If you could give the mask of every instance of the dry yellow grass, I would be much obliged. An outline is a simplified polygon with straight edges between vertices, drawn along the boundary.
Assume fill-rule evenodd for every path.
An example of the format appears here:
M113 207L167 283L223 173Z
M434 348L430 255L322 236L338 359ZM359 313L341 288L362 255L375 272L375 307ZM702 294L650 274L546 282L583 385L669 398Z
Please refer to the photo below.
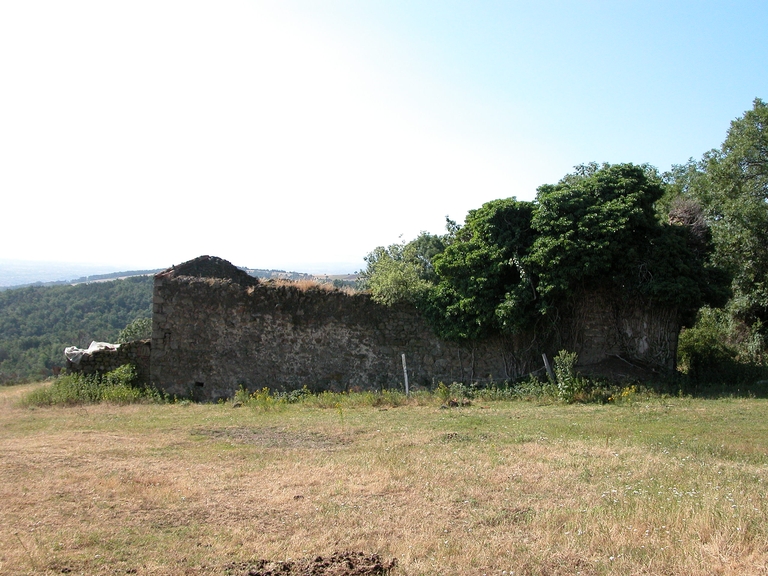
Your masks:
M357 292L355 289L348 286L338 288L329 282L321 282L311 279L292 280L284 279L271 279L264 282L276 287L287 287L294 288L300 291L306 291L317 290L331 292L339 291L344 293L353 294Z
M220 405L185 405L25 409L13 405L21 389L0 389L0 574L224 574L226 564L257 558L281 560L356 549L399 559L393 574L586 574L766 574L768 562L765 485L768 480L768 431L764 423L765 401L706 402L675 400L632 406L538 406L527 403L492 404L452 410L426 406L324 410L293 405L274 413Z

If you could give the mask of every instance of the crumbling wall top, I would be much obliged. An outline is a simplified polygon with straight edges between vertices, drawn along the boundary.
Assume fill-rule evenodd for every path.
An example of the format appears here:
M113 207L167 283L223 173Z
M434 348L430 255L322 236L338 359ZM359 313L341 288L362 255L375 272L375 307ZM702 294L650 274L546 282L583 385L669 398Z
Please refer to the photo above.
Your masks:
M155 278L173 278L184 276L203 278L213 278L227 280L242 286L253 286L259 283L258 279L251 276L244 271L238 268L226 260L213 256L209 256L205 255L172 267L164 271L157 274Z

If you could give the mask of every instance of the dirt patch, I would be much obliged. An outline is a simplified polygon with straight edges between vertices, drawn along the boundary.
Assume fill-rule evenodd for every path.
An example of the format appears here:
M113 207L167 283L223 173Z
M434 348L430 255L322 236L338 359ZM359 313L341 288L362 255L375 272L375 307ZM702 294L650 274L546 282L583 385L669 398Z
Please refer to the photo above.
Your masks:
M396 559L385 561L377 554L368 555L362 552L339 552L327 557L320 556L294 561L275 561L261 560L251 563L233 564L226 567L227 576L381 576L389 574L396 564Z
M226 440L241 444L253 444L267 448L292 449L332 450L350 442L346 439L314 432L298 431L290 431L279 428L266 428L254 429L241 427L218 429L200 429L192 431L192 435L199 435L219 440Z

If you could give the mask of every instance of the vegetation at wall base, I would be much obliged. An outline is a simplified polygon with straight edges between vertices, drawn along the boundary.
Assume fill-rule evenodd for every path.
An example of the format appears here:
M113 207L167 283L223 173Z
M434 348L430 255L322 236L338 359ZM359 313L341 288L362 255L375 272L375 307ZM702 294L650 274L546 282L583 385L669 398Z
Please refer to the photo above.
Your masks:
M718 381L703 383L692 379L683 374L653 382L614 382L604 379L587 377L580 374L575 364L577 358L575 354L562 351L554 359L555 380L542 380L532 374L515 382L496 382L465 384L457 382L448 383L440 382L433 388L417 388L406 395L402 389L388 389L377 391L354 390L343 392L326 391L312 394L306 387L288 392L273 391L266 387L250 392L242 386L232 399L219 401L237 408L243 407L261 411L284 411L289 405L296 404L310 408L328 409L371 408L397 408L403 406L428 406L460 409L476 403L516 402L531 402L539 404L618 404L645 400L650 401L675 397L728 398L768 398L768 370L753 373L754 379L735 385Z
M125 404L155 402L163 402L168 399L163 393L151 386L137 384L136 368L129 363L104 374L95 374L85 375L81 373L66 374L41 387L34 389L21 399L21 405L33 407L62 405L69 406L104 403Z

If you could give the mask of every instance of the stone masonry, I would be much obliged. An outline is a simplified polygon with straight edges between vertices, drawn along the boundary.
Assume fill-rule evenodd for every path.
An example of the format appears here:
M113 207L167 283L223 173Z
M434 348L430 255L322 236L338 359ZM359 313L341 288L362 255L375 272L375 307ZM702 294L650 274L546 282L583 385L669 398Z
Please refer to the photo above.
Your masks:
M133 364L136 368L137 377L140 382L148 382L150 378L150 339L130 342L121 345L115 350L101 350L83 355L79 362L75 364L67 359L67 370L71 372L79 372L84 374L105 373L115 369L125 364Z
M205 255L156 275L153 299L153 325L150 362L150 382L169 393L208 401L232 396L238 388L288 390L306 386L312 390L335 390L403 388L402 353L406 356L411 385L432 385L438 382L508 380L541 368L541 353L552 356L562 348L578 352L582 363L596 363L615 355L665 371L673 369L679 328L675 311L643 308L639 303L620 302L604 294L585 294L562 320L558 330L546 340L538 340L531 334L492 339L466 347L438 339L415 309L407 306L388 307L374 303L369 296L316 287L304 289L296 285L257 281L225 260Z

